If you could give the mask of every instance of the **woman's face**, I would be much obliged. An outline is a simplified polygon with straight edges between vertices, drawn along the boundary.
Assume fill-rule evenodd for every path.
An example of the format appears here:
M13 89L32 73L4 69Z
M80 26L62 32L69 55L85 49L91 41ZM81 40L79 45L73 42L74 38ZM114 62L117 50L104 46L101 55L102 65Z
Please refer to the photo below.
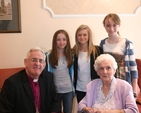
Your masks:
M110 61L108 60L104 60L106 61L102 61L98 66L98 68L97 72L103 82L107 82L110 83L115 73L115 71L112 66Z
M104 27L108 34L108 36L112 36L117 35L117 33L119 30L120 25L117 25L112 19L109 19L105 20L105 22Z
M80 31L77 33L77 39L78 41L81 45L89 43L88 42L89 38L87 29L84 29Z

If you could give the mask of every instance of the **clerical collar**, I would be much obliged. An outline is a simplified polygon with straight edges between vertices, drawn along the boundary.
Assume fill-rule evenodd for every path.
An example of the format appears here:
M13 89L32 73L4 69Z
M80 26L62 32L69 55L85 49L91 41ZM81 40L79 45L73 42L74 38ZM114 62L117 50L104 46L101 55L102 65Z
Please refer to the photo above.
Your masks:
M27 76L29 80L30 81L34 82L38 82L38 79L34 79L27 75Z
M38 82L38 79L33 79L33 82Z

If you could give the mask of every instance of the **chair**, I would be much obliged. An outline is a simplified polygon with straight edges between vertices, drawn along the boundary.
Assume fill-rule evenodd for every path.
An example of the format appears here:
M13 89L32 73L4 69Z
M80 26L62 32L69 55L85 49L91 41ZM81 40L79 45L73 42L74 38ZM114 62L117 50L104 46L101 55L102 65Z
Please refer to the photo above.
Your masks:
M18 72L19 72L19 71L24 69L24 67L19 67L15 68L10 68L0 69L0 92L1 90L1 89L5 80L6 79L10 76Z
M137 66L138 72L138 85L141 93L141 59L136 59Z
M141 113L141 59L136 59L137 66L138 72L138 88L139 92L138 90L138 95L136 101L138 108L140 112Z

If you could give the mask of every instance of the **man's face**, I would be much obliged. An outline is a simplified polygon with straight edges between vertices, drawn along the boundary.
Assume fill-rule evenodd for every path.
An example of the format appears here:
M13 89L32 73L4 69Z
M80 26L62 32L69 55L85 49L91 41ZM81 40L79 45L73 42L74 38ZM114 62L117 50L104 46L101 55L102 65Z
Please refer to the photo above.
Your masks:
M36 51L32 51L27 59L24 60L25 68L26 66L26 71L28 75L29 76L34 79L37 79L40 75L45 67L46 64L44 60L44 54L40 51L34 50Z

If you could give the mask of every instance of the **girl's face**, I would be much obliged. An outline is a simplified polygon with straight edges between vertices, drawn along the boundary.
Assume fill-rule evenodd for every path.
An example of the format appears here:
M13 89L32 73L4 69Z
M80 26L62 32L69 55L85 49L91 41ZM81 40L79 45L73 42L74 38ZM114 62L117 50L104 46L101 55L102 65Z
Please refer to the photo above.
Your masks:
M77 33L77 39L80 44L87 44L89 39L88 33L87 29L84 29L80 31Z
M117 33L119 30L120 25L118 25L111 19L107 19L105 22L104 26L108 34L108 36L112 36L117 35Z
M63 33L59 33L57 36L57 45L58 49L64 49L65 48L67 44L67 40L65 35Z

